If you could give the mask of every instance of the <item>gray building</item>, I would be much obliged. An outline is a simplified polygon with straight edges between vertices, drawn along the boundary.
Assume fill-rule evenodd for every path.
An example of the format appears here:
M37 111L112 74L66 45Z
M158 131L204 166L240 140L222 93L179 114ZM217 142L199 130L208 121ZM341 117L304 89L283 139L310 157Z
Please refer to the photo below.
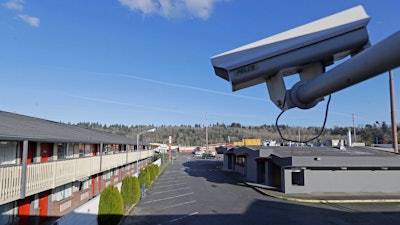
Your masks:
M331 147L305 147L253 147L219 148L218 152L224 155L223 169L229 171L234 171L240 173L248 181L275 187L285 193L305 193L328 192L344 192L348 193L369 192L400 192L400 156L390 152L386 152L364 147L349 147L346 149L342 149Z

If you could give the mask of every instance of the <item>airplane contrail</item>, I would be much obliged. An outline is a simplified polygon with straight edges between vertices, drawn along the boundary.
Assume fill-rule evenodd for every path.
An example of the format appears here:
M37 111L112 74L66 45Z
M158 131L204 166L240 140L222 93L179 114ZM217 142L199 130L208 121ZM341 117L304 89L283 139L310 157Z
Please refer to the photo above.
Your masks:
M115 74L114 76L122 77L140 80L153 83L170 86L177 87L194 90L210 93L212 93L222 95L237 97L254 100L261 101L268 101L264 98L260 98L247 96L234 94L233 93L229 93L213 90L202 88L186 85L178 84L162 81L151 79L141 77L132 75L124 74Z

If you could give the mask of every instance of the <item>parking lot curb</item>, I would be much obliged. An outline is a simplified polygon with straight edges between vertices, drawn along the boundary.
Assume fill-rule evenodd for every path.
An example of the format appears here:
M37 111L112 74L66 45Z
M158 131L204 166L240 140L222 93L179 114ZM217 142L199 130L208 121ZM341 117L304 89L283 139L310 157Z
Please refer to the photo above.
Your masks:
M352 199L351 198L345 199L332 199L334 198L329 199L330 196L326 196L326 199L318 199L310 197L306 198L305 198L290 196L284 193L273 193L276 191L272 191L268 190L258 187L256 187L250 183L246 182L244 182L247 186L251 187L261 193L268 196L275 198L294 202L311 203L320 203L318 204L325 203L344 203L342 204L349 203L400 203L400 196L397 198L381 198L371 199L367 198L361 199L356 199L356 197Z
M233 177L247 186L252 188L258 192L264 195L278 199L295 202L308 203L321 204L326 203L324 204L333 203L339 204L354 203L400 203L400 195L394 198L389 196L385 198L368 198L368 196L361 197L353 195L349 195L347 199L336 199L332 196L324 196L324 199L317 198L313 198L313 196L303 197L296 197L290 194L288 194L262 187L264 185L256 185L250 182L245 181L245 180L236 174L228 173Z

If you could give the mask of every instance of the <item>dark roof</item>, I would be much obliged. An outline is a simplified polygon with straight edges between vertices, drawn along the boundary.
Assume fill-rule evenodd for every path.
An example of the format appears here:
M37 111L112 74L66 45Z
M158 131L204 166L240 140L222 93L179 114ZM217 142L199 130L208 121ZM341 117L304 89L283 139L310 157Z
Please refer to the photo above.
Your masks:
M324 167L345 166L354 167L400 167L400 156L391 152L377 150L372 148L364 147L347 147L347 149L342 149L331 147L306 147L278 147L266 148L264 151L268 151L276 160L281 159L289 159L287 162L289 166ZM264 150L261 147L260 152Z
M281 157L289 157L312 156L330 156L359 157L364 156L369 157L373 156L375 157L379 157L393 156L393 153L388 152L384 151L379 151L371 148L365 147L346 147L345 149L341 149L334 147L316 147L302 146L298 147L282 146L277 147L265 147L265 149L271 149L274 155ZM258 149L263 149L262 147Z
M17 141L26 140L31 141L54 142L83 143L89 143L120 144L136 144L136 141L127 137L102 131L89 129L73 125L37 118L22 115L8 112L0 111L0 140L19 140Z
M391 152L377 150L372 148L364 147L347 147L347 149L341 149L333 147L307 147L309 146L295 147L280 146L276 147L241 147L233 148L225 152L225 154L230 154L251 156L257 159L266 159L271 160L278 165L285 167L347 167L382 167L380 168L389 167L393 167L400 168L400 156Z

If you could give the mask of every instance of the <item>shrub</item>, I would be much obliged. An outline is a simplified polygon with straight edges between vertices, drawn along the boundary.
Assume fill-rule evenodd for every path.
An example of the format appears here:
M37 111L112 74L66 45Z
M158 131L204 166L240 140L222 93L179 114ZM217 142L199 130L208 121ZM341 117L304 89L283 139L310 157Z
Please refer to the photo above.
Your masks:
M151 183L150 176L150 175L147 168L140 170L139 176L138 180L139 179L140 186L142 186L142 184L145 184L145 187L148 188L149 188Z
M141 189L139 181L137 177L132 177L133 184L134 200L134 204L138 202L140 199L141 193Z
M148 168L150 173L150 177L151 181L154 181L159 173L159 169L157 165L153 164L149 165Z
M154 167L154 164L150 164L152 165L148 165L148 171L150 175L150 180L153 181L154 181L157 175Z
M156 175L156 177L159 175L160 171L158 166L154 164L155 171Z
M101 194L99 204L97 221L99 225L117 225L120 221L124 213L124 208L123 201L122 197L117 188L112 185L111 185L106 188L105 188Z
M129 205L131 205L137 203L140 198L140 185L138 180L136 177L128 176L123 179L121 189L121 193L123 200L124 204Z
M154 161L159 160L157 159L162 159L162 163L165 163L163 162L168 161L168 153L157 153L159 154L155 154L154 157Z

